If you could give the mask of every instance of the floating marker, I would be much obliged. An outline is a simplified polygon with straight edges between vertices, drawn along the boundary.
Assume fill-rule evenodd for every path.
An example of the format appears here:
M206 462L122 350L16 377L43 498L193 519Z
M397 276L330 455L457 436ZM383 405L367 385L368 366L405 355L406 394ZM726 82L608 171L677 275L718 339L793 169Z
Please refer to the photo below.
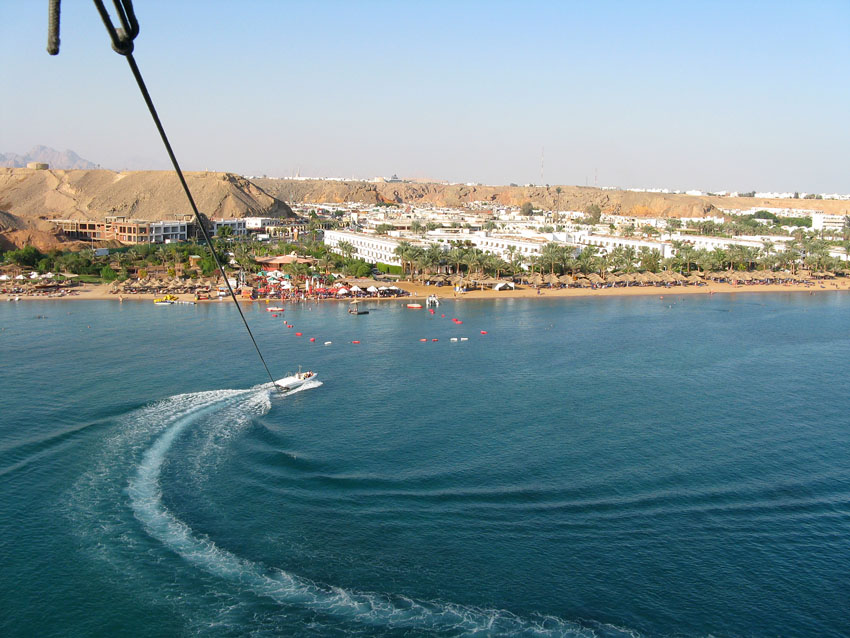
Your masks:
M458 340L458 338L456 337L452 337L450 340L453 342L457 342Z
M436 338L434 338L433 337L432 342L436 342L439 340Z
M278 317L278 315L276 314L272 314L272 317Z
M308 340L311 342L315 342L316 338L315 340L315 337L313 337Z
M324 342L324 345L327 346L332 344L332 341L328 341Z
M480 334L484 335L488 334L488 332L484 330L482 330L481 329Z
M300 332L296 332L295 335L300 337L301 336L304 334Z
M460 338L460 341L467 341L468 339L467 337L464 337Z
M421 342L427 342L427 339L426 338L422 338L418 340Z
M350 343L355 344L360 344L360 341L358 340L354 340Z
M441 314L441 317L444 318L445 318L446 315L445 314Z

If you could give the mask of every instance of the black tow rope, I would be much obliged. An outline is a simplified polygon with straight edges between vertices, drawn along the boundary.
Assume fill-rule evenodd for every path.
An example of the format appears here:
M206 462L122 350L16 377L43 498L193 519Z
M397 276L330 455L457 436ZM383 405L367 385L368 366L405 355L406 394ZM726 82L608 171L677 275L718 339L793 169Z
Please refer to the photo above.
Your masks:
M133 9L132 0L112 0L122 28L115 28L102 0L93 0L99 12L111 39L113 49L126 58L165 147L177 175L189 202L196 220L216 264L221 273L228 290L265 370L271 382L275 385L273 377L251 330L201 217L184 177L140 72L132 55L134 47L133 41L140 31ZM49 0L48 54L55 55L59 53L59 30L60 0Z

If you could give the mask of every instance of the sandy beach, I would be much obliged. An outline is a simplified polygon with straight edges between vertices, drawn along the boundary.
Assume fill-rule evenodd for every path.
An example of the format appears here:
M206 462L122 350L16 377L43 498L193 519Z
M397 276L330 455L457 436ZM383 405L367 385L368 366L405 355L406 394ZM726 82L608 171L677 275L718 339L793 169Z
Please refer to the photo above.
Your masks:
M600 288L555 288L524 286L511 290L473 290L463 293L455 293L450 286L437 287L409 281L400 281L395 285L411 293L411 297L365 298L364 301L375 302L423 299L435 293L440 299L495 299L499 298L644 296L768 293L787 293L792 292L808 294L839 290L850 291L850 279L842 277L821 282L737 285L713 282L698 286L639 286ZM2 294L0 301L8 301L17 298L21 301L35 300L49 301L108 300L119 302L150 301L162 295L152 293L130 294L117 294L110 292L110 284L82 284L72 289L74 293L60 297L46 295ZM177 294L179 301L195 301L193 294ZM265 299L253 300L240 300L246 303L266 303ZM348 298L320 300L332 302L347 302ZM218 303L217 299L200 301L196 303ZM269 302L281 302L278 298Z

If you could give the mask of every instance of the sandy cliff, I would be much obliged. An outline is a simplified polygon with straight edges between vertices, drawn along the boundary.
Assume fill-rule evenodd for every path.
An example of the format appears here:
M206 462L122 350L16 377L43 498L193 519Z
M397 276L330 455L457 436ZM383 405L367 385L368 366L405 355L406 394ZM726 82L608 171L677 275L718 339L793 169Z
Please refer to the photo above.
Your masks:
M105 170L37 170L0 168L0 240L6 247L31 241L40 247L63 241L54 233L47 219L101 219L113 215L150 220L174 219L192 213L175 173L167 171L116 172ZM234 217L257 216L286 217L294 215L288 206L246 179L233 173L185 173L187 182L200 211L210 217Z

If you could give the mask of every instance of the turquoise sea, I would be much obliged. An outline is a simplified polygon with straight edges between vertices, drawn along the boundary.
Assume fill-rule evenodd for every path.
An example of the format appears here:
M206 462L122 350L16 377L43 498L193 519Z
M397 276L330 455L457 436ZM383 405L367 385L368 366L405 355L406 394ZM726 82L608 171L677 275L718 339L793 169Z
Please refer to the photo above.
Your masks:
M256 304L246 312L276 377L303 368L318 371L318 381L287 397L272 394L235 310L227 303L163 307L141 302L25 302L0 304L0 636L367 636L834 637L850 635L850 295L819 291L815 296L761 294L444 302L435 315L404 309L399 302L372 304L369 315L349 316L344 304L290 306L276 319Z

